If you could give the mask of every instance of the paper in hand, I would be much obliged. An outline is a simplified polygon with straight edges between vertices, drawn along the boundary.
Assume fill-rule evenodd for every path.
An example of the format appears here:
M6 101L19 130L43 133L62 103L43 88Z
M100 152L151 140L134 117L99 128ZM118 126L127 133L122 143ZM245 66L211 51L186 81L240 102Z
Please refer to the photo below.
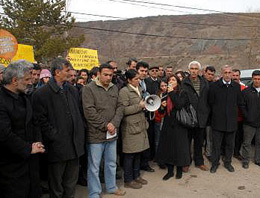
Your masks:
M112 136L108 130L106 134L106 139L110 139L116 137L117 133L117 130L115 128L115 132Z

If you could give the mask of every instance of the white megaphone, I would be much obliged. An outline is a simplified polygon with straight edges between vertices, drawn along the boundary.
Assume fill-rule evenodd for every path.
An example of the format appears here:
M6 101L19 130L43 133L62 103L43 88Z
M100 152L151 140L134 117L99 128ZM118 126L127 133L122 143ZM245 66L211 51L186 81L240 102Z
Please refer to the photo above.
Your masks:
M145 97L145 106L146 110L151 111L149 112L154 112L154 111L158 110L161 105L161 100L159 96L155 95L149 95Z

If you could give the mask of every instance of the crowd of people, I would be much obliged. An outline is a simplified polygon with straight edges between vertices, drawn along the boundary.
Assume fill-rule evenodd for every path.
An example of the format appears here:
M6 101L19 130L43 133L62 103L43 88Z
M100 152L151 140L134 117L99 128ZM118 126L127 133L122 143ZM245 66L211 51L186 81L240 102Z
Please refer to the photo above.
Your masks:
M173 67L151 66L146 62L130 58L125 69L120 72L116 61L112 60L93 68L89 71L85 69L76 71L68 60L61 58L55 58L48 69L22 60L13 62L6 67L0 65L0 195L4 198L36 198L47 192L51 198L59 198L74 197L77 183L87 186L90 198L101 198L102 191L101 182L105 183L106 192L119 196L124 196L126 192L116 186L116 178L123 178L125 188L140 189L144 185L148 185L149 181L142 177L140 171L156 172L150 165L151 160L156 162L161 169L168 169L162 180L168 180L176 174L176 179L181 179L184 172L188 172L193 160L196 167L203 171L216 172L220 164L221 155L225 167L230 173L235 171L231 161L233 156L240 160L244 170L249 168L251 145L253 137L255 146L255 164L260 166L260 70L255 70L252 74L252 83L247 86L240 82L240 71L228 65L221 67L220 76L216 76L216 69L212 66L207 66L203 68L199 62L193 61L188 64L187 71L178 70L174 73ZM176 113L190 105L195 109L197 121L195 126L189 127L180 122L177 118ZM156 95L162 100L159 109L154 112L147 111L145 98L150 95ZM205 165L203 154L212 163L210 168ZM48 180L48 186L42 185L44 180Z

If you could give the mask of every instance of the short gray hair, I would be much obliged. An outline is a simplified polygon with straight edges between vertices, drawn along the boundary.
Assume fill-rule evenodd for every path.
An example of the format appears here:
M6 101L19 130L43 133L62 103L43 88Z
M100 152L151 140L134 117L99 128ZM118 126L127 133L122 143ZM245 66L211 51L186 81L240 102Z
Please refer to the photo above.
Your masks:
M3 84L11 84L12 82L12 80L15 76L18 79L22 79L26 73L29 73L33 67L33 64L25 60L19 60L14 62L13 62L8 65L4 70L3 75Z
M189 63L188 68L189 70L192 64L193 65L197 65L199 68L200 71L202 69L201 64L197 61L193 61Z
M232 66L228 65L225 65L221 67L221 72L224 72L222 71L228 68L230 68L232 71Z

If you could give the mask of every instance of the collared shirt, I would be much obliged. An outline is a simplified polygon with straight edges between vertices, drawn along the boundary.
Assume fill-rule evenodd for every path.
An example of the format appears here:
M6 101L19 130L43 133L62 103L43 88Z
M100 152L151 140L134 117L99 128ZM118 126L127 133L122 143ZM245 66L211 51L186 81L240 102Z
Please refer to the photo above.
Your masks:
M154 81L158 81L158 79L156 78L151 77L152 80Z
M129 84L130 87L141 97L140 91L139 91L138 87L134 87L133 85Z
M95 81L96 85L103 87L107 92L111 86L112 87L114 85L111 81L108 86L109 87L104 87L101 82L100 82L98 77L96 77L94 81Z
M228 85L232 84L231 83L231 81L227 82L223 79L222 80L223 84Z
M259 94L260 91L260 87L256 88L255 86L255 88Z

